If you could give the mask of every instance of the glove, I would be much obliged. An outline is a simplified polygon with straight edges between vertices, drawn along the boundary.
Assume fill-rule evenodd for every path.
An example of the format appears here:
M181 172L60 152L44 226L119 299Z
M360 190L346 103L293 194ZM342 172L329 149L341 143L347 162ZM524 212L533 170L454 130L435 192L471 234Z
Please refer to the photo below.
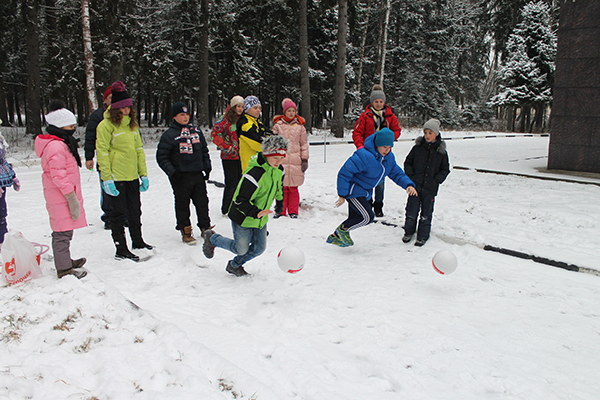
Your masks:
M79 219L80 215L80 205L76 195L75 191L73 191L65 196L68 202L70 213L72 219L75 220Z
M109 180L107 181L103 181L103 188L105 192L106 193L111 196L117 197L120 193L117 189L115 185L114 180Z
M208 181L209 180L210 172L211 171L204 171L203 173L205 181Z
M308 160L304 160L304 158L301 162L301 171L304 172L308 169Z
M149 180L147 176L142 176L141 179L141 183L139 187L140 192L144 192L148 190L149 186Z
M21 187L21 185L19 179L15 177L13 180L13 188L15 191L19 191Z

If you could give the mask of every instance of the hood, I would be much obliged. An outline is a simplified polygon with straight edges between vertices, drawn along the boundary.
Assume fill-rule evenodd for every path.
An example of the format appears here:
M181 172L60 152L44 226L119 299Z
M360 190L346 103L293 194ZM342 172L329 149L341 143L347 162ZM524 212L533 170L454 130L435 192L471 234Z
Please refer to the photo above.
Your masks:
M424 137L425 136L421 136L416 139L415 140L415 145L418 146L423 145L427 146L428 145L432 146L437 149L435 150L441 154L445 154L446 152L446 145L445 141L441 138L441 133L436 137L436 141L432 142L431 144L427 143Z
M62 139L61 139L56 136L49 134L41 134L36 137L35 142L35 151L37 156L41 158L43 155L45 150L49 143L53 142L54 141L58 141L63 142Z
M370 152L374 154L377 159L381 158L382 156L377 149L377 145L376 147L374 142L375 136L375 134L372 134L365 139L364 144L364 148Z

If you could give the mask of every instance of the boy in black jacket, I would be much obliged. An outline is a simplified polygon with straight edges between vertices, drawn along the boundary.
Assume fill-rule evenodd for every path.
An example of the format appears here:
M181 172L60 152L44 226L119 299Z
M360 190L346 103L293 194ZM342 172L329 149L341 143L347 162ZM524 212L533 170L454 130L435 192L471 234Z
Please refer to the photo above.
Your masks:
M416 230L418 236L414 246L423 246L430 236L431 225L435 198L438 192L438 187L446 178L450 172L448 155L446 151L446 143L441 139L440 130L440 121L436 119L431 119L423 125L424 136L417 138L414 146L406 158L404 165L404 171L415 184L418 196L409 196L406 207L406 213L404 229L405 233L402 239L403 243L409 243ZM420 216L417 229L417 220L420 210Z
M158 145L156 156L157 161L162 170L168 175L173 190L175 201L175 210L177 222L176 229L181 232L183 242L191 245L196 243L196 239L193 237L190 219L190 199L195 207L199 226L202 232L211 228L209 213L206 182L212 169L207 145L204 135L199 128L189 124L190 115L186 103L178 102L172 106L173 121L168 130L164 132Z

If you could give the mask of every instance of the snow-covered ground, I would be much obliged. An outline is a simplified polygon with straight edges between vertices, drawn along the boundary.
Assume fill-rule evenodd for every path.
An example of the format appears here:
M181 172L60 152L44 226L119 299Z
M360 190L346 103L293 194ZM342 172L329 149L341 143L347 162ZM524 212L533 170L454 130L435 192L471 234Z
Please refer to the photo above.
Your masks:
M347 144L313 146L305 185L300 188L302 204L299 220L283 218L269 222L268 247L266 253L246 265L251 277L239 279L223 271L232 255L218 248L212 260L203 257L200 245L186 247L175 229L172 190L154 158L155 145L146 145L151 189L142 194L144 239L157 247L156 255L146 262L115 261L112 239L100 222L98 174L81 170L89 227L75 231L71 256L88 258L88 276L81 281L71 277L57 280L49 253L42 256L43 277L20 285L0 287L0 399L254 399L259 400L464 399L597 399L600 392L600 278L483 250L484 243L592 269L600 269L596 256L600 247L600 179L586 178L597 185L476 172L488 169L549 177L560 176L537 171L547 164L548 136L459 139L474 133L454 132L447 144L452 165L467 169L453 169L437 198L431 239L421 248L401 243L402 229L379 223L351 232L356 245L343 249L326 244L325 239L346 216L346 206L334 209L336 173L355 146ZM8 193L9 227L22 232L29 241L50 244L50 230L43 198L39 163L14 159L23 190ZM406 193L387 180L384 221L402 226ZM302 249L307 259L304 270L294 275L281 272L275 258L280 249L291 244ZM452 275L438 275L431 266L432 256L440 249L450 250L458 257L458 269ZM220 214L221 189L210 184L211 216L219 233L231 234L230 222ZM223 181L219 154L211 144L212 179ZM413 144L403 139L393 149L401 163ZM405 132L401 139L414 138L417 132Z

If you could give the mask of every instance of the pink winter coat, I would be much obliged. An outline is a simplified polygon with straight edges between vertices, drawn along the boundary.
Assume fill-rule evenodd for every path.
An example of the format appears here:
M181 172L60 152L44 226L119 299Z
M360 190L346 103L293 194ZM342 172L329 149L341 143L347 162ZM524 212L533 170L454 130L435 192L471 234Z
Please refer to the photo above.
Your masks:
M50 134L41 134L35 140L35 152L41 159L41 165L43 170L42 181L46 203L46 207L49 213L51 229L55 232L69 231L87 226L83 204L79 167L73 155L62 139ZM65 196L75 190L80 206L80 217L76 220L72 220L67 200Z
M285 170L285 174L283 184L285 186L297 187L303 184L305 175L301 168L302 160L309 160L309 149L306 130L304 126L304 120L299 117L294 118L290 123L286 122L282 116L274 117L275 124L272 129L274 133L285 137L289 142L288 152L282 164Z

